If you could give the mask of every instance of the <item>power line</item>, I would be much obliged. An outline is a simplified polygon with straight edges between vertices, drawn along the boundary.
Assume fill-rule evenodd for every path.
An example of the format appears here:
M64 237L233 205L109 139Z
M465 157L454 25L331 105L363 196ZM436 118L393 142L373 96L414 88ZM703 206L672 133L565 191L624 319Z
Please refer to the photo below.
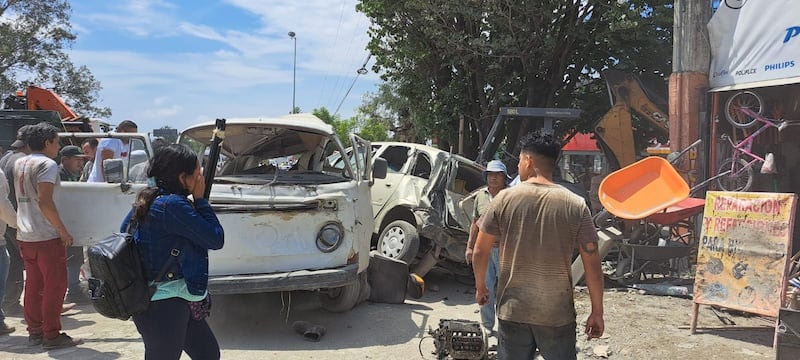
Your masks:
M345 5L347 0L342 0L342 3L340 11L340 15L336 30L335 39L333 45L333 49L337 48L336 46L338 42L338 37L342 22ZM333 63L332 59L335 57L331 56L328 66L328 71L325 72L325 76L323 80L322 85L320 88L319 100L321 104L324 93L325 88L327 84L328 74L332 71L330 71L332 67Z
M371 58L371 52L362 65L357 71L357 75L354 78L350 86L333 114L334 117L339 111L342 105L346 99L350 92L354 86L359 76L363 74L366 74L368 70L366 68L367 64Z

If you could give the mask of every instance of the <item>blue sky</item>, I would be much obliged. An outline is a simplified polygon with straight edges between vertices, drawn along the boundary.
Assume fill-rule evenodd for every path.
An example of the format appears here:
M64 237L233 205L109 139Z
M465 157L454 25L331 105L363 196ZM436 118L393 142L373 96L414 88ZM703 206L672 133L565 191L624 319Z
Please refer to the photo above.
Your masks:
M293 62L294 43L288 35L289 30L296 33L297 50L296 103L304 112L324 106L333 112L342 100L368 54L365 49L368 39L369 19L354 10L357 0L192 0L83 0L71 1L73 29L78 37L70 52L75 65L87 65L102 85L101 104L112 109L113 115L108 121L115 124L125 119L135 120L142 132L167 125L181 130L194 123L220 118L278 116L290 113L292 106ZM365 93L376 91L379 76L371 72L359 77L338 113L344 117L353 116Z

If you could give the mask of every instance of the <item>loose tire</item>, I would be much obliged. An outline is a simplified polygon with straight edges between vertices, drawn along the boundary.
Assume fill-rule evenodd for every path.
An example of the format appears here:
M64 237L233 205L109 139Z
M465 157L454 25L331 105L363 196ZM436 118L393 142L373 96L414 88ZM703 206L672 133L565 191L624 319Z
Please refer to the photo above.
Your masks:
M721 174L727 171L731 171L729 174L722 176L717 179L717 183L720 188L725 191L747 191L752 187L754 176L754 171L753 167L749 165L747 161L741 158L737 159L735 163L733 158L727 158L720 166L718 170L718 174Z
M403 220L396 220L387 225L382 231L378 239L377 248L380 253L384 256L404 261L408 263L415 259L419 250L420 242L418 233L415 227L411 224Z
M754 125L758 120L747 115L740 111L739 108L747 108L758 115L762 115L764 108L764 102L760 95L752 91L741 91L728 98L725 105L725 116L729 123L738 128L745 129Z
M365 289L361 289L366 286L366 270L359 275L358 281L348 285L336 288L326 289L319 292L319 297L322 307L327 311L340 313L348 311L355 307L360 302L365 300ZM367 292L366 297L369 296Z

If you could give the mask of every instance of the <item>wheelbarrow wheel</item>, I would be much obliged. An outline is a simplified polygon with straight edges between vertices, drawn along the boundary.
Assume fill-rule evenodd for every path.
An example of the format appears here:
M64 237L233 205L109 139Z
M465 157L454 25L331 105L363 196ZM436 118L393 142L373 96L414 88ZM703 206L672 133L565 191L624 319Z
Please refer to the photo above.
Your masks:
M639 281L641 276L641 272L630 273L631 269L631 264L632 258L628 257L618 259L615 271L614 281L615 279L619 284L627 287L632 285ZM636 271L635 267L633 271Z

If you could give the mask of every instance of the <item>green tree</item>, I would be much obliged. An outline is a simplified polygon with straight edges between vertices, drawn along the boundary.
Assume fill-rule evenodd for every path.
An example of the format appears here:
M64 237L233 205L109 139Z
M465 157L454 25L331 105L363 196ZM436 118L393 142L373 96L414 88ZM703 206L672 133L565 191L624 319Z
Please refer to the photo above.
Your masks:
M425 133L424 129L420 132L414 125L413 112L407 97L399 96L395 84L390 82L381 83L377 92L373 93L368 93L358 111L360 115L382 125L384 129L389 130L393 133L394 140L404 142L423 142Z
M327 108L321 107L312 111L313 114L334 128L334 130L341 141L345 144L349 144L350 134L354 133L363 138L370 141L384 141L388 139L388 129L386 125L378 119L367 118L362 115L357 115L347 119L343 119L337 114L331 114Z
M0 0L0 17L4 19L0 24L0 93L8 94L32 84L53 90L78 114L91 117L107 117L111 115L110 109L96 105L99 99L100 84L85 66L75 66L64 51L77 39L71 28L70 19L71 10L68 1L64 0L43 1L39 0Z
M444 0L433 3L426 1L361 0L356 8L372 20L369 48L376 60L373 70L381 74L393 96L405 98L407 118L424 137L438 137L440 146L447 147L457 140L459 117L466 119L465 143L470 157L475 155L501 106L544 107L581 107L586 113L581 123L560 123L560 132L570 128L587 129L608 107L608 97L598 71L611 67L661 78L669 73L671 56L672 2L664 0L633 0L612 2L595 0L540 0L536 1ZM515 148L517 136L537 126L534 118L509 122L509 143Z

